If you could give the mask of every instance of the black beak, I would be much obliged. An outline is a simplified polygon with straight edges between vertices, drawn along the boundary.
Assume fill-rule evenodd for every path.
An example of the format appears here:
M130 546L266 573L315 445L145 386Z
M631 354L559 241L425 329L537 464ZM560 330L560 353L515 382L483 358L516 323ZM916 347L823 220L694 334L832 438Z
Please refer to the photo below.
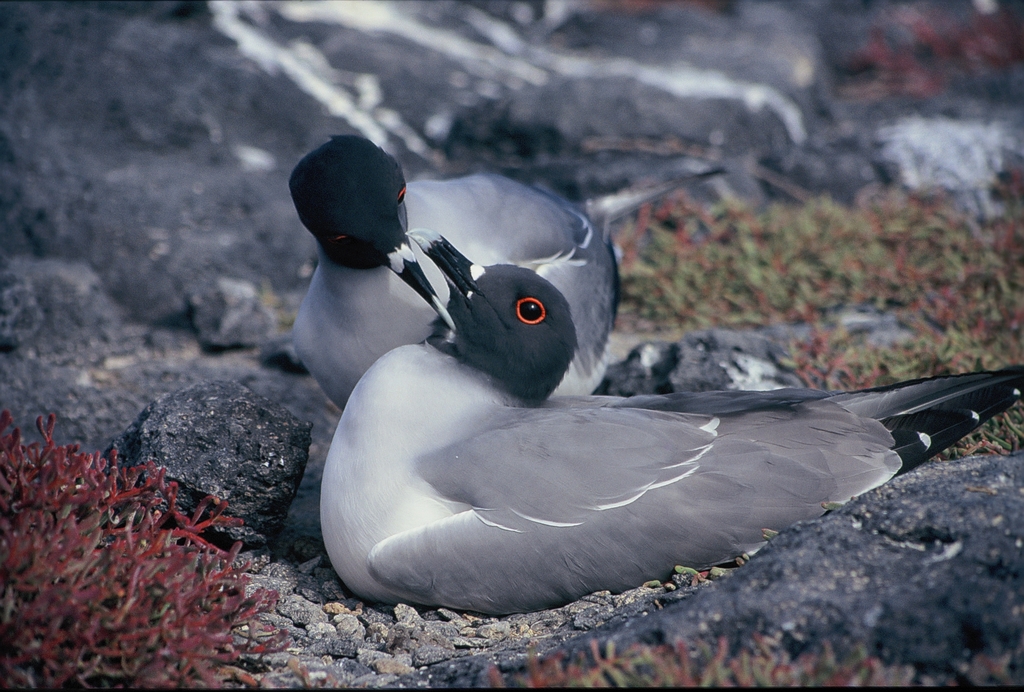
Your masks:
M430 304L433 308L452 330L455 330L455 325L447 309L442 303L431 285L425 276L410 246L405 242L398 249L387 255L390 269Z
M475 265L442 236L434 231L422 228L417 228L408 232L407 236L415 241L423 251L438 267L442 272L451 288L458 291L463 297L467 297L471 294L480 292L474 278L474 274L479 275L480 268Z

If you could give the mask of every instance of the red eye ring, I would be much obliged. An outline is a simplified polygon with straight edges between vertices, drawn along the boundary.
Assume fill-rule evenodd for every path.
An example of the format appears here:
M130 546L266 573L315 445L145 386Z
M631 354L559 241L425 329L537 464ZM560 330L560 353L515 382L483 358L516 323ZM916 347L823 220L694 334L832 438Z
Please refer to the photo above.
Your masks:
M404 200L404 198L406 194L406 187L404 184L398 194L397 201L400 205Z
M525 297L516 301L516 315L519 320L525 324L532 325L540 324L546 317L546 309L541 301L533 297Z

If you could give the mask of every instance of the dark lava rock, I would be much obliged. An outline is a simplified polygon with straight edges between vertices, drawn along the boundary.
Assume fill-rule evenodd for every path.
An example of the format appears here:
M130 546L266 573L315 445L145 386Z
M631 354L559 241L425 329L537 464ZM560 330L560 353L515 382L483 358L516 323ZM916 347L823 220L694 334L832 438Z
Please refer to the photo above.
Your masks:
M787 355L786 349L777 342L755 332L723 329L708 329L689 333L676 343L660 342L643 343L633 349L624 361L610 366L597 393L622 396L689 391L709 391L729 389L760 390L803 386L798 377L782 364Z
M316 604L298 595L291 594L282 598L277 605L277 612L290 620L295 624L304 627L310 624L327 622L328 618L321 608Z
M15 349L34 334L43 319L32 288L24 278L6 269L4 260L0 256L0 352L6 352Z
M305 469L311 437L311 424L297 419L286 410L237 383L220 381L196 385L164 396L149 405L113 444L128 465L135 465L151 459L168 470L167 477L180 483L179 504L185 512L191 512L206 495L211 494L229 502L228 515L243 518L245 526L223 530L219 538L228 541L242 540L247 546L259 546L280 531Z
M276 328L276 319L272 311L262 303L258 288L250 281L221 277L204 289L190 295L189 300L191 319L201 346L213 350L237 347L247 347L259 345Z
M285 77L268 77L236 52L234 45L212 27L209 12L180 11L182 3L10 3L0 5L0 231L3 252L86 262L134 320L184 325L188 295L216 276L231 276L271 285L278 293L305 288L298 269L313 258L314 241L297 220L287 192L287 174L298 159L339 128Z
M99 277L86 264L55 259L40 259L29 257L14 257L0 265L0 352L19 346L30 346L36 354L66 356L85 349L92 343L110 346L122 332L121 310L103 290ZM10 344L9 348L2 347L5 341Z
M307 374L308 371L300 359L294 346L292 332L272 336L262 343L260 347L260 363L266 367L279 369L285 372L297 374Z
M342 658L355 658L357 651L357 645L354 641L335 636L328 636L314 639L304 652L308 655L337 657Z

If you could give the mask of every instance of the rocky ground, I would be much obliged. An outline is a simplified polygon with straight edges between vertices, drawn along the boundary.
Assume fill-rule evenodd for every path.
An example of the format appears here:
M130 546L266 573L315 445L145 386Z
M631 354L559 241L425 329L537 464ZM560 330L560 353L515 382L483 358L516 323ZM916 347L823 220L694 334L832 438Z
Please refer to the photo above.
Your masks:
M58 413L58 439L104 451L115 439L129 457L153 456L247 462L267 439L276 456L254 459L282 474L276 517L245 534L257 584L274 587L283 598L271 622L294 634L291 652L247 664L266 684L469 685L488 682L492 663L511 681L523 668L527 650L582 652L591 637L618 643L727 639L736 647L756 632L775 638L793 655L831 641L837 648L863 643L886 663L914 665L924 681L974 680L977 652L1000 662L1014 681L1024 681L1021 607L1024 523L1021 458L983 458L923 468L818 520L785 530L748 564L716 582L642 587L622 595L597 594L557 610L505 618L358 603L338 584L318 542L318 479L339 414L293 357L287 330L314 267L314 244L295 216L285 182L294 162L333 133L361 133L390 148L413 180L489 169L547 187L578 201L719 164L727 174L687 188L692 198L709 201L734 194L757 204L825 193L850 204L890 185L942 189L979 217L999 210L989 185L1024 159L1024 56L1004 32L1020 32L1020 2L622 2L310 3L3 3L0 8L0 401L26 431L39 413ZM616 333L616 365L603 391L620 394L792 381L779 364L781 327L755 332L711 332L643 345L649 334ZM242 506L239 473L195 479L197 492L216 490ZM946 51L913 43L921 26L945 27ZM899 325L870 314L866 323L882 340L899 338Z
M818 520L799 523L776 536L743 567L725 569L713 579L694 585L689 575L678 574L664 584L655 582L621 594L597 593L558 609L495 618L441 609L366 604L346 595L316 541L293 545L291 559L266 562L253 581L283 594L276 613L265 620L292 633L291 648L250 664L266 685L441 686L488 686L502 679L510 685L524 680L528 658L563 651L569 660L588 653L594 638L603 652L611 642L620 653L633 644L718 642L723 637L734 651L751 645L753 632L793 655L820 650L824 641L843 653L862 647L888 664L907 666L924 684L1006 682L1020 679L1020 642L1024 632L1024 594L1020 587L1021 521L1024 498L1024 456L979 457L946 464L934 464L869 493Z

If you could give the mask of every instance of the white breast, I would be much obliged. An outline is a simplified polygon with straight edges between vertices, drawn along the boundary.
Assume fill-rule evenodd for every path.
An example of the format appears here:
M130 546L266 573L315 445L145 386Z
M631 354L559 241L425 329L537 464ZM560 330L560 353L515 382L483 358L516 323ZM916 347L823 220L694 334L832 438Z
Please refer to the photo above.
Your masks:
M480 377L428 345L416 345L397 348L379 359L354 389L337 428L327 459L321 485L321 523L325 545L335 569L349 587L368 597L386 598L367 571L366 557L374 545L388 537L464 511L469 507L442 499L416 472L416 459L476 430L488 418L488 412L501 405L494 392L482 386Z

